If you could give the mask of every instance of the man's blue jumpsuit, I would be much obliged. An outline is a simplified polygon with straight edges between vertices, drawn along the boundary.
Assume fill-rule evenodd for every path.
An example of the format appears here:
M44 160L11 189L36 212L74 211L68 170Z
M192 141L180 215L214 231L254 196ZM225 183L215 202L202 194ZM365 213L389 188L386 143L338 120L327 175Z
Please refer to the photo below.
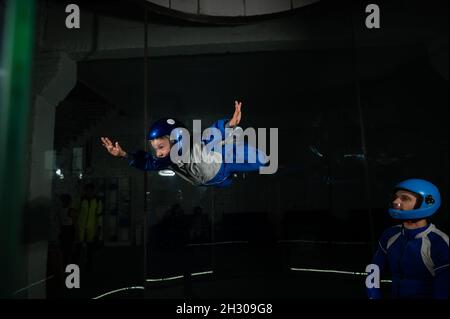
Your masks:
M379 242L379 246L373 258L372 264L378 264L381 274L388 264L392 277L392 298L430 298L443 299L448 298L449 282L449 240L447 235L436 228L432 223L424 227L416 229L407 229L400 225L389 228L383 233ZM376 299L381 298L380 288L367 288L369 298Z
M193 165L177 165L171 161L170 156L163 158L158 158L150 154L143 151L139 151L129 154L129 165L139 169L150 171L158 170L171 169L180 176L197 186L208 186L225 187L230 185L232 181L232 173L256 171L261 167L267 165L267 156L259 150L250 145L243 143L243 147L237 147L234 142L232 158L232 163L226 163L225 158L226 151L224 143L221 147L222 149L222 162L217 164L209 164L201 163L198 165L208 165L212 166L217 165L214 176L201 176L206 170L199 169ZM221 132L224 141L228 138L226 128L229 128L227 119L222 119L214 123L211 127L217 129ZM250 152L256 155L256 162L254 163L248 161ZM204 145L208 145L212 140L212 138L208 140L203 140ZM244 159L244 163L240 163L235 159ZM228 136L232 133L228 131ZM262 163L261 159L264 159Z

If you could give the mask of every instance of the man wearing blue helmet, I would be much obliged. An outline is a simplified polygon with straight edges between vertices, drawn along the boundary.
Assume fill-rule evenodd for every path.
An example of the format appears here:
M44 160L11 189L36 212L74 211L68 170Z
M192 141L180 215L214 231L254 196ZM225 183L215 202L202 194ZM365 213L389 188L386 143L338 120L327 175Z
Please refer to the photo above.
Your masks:
M149 131L148 136L154 154L141 151L128 153L122 149L118 142L113 144L108 137L101 137L103 145L112 156L126 158L131 166L144 170L151 171L171 169L178 175L192 184L198 186L213 186L224 187L231 184L231 177L233 173L255 171L267 164L266 155L259 150L245 143L239 152L243 152L242 156L248 159L251 153L256 154L254 162L237 163L224 161L223 152L205 151L205 144L212 144L213 139L204 139L202 145L194 144L193 149L190 153L188 160L178 160L174 162L172 156L178 151L183 150L184 145L191 145L183 139L189 134L183 124L174 118L164 118L154 122ZM235 101L235 111L231 120L225 119L215 122L212 127L223 137L218 144L220 149L228 139L233 138L233 132L241 120L241 102Z
M444 299L448 298L449 278L449 243L448 236L429 222L428 218L434 214L440 206L441 200L438 188L430 182L420 179L408 179L396 185L389 213L393 219L400 221L399 225L387 229L380 238L378 248L372 260L372 264L378 266L381 273L388 265L392 278L392 298L429 298ZM379 286L367 288L369 298L374 299L381 298Z

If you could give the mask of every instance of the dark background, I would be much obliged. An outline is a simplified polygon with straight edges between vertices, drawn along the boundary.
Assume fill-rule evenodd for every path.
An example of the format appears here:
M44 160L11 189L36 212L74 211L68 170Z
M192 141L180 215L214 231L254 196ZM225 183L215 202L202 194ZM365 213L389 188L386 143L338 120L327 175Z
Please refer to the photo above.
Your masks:
M448 1L378 1L381 11L381 30L369 30L364 26L366 1L321 1L315 4L286 13L253 18L225 19L207 19L157 13L150 7L149 24L184 29L195 40L204 29L232 28L229 39L191 48L187 44L174 50L170 45L174 33L161 31L161 42L167 41L167 48L153 46L152 27L148 27L150 45L112 57L102 51L101 37L92 37L92 49L81 54L77 42L44 28L45 18L36 24L45 30L37 32L36 66L41 55L57 48L68 53L77 65L76 83L56 108L54 122L54 147L58 166L71 171L64 154L74 147L83 147L83 179L54 177L51 196L67 191L76 192L88 181L94 182L108 209L108 190L125 190L123 200L129 204L127 214L113 209L105 214L117 217L117 226L128 229L128 239L121 244L116 235L106 238L96 252L94 270L85 276L83 288L63 296L69 298L90 298L110 290L133 285L145 285L146 291L128 291L117 294L116 298L144 297L149 298L364 298L364 276L291 270L295 268L364 272L381 232L393 223L386 211L394 184L408 178L423 178L435 183L441 191L442 207L431 221L448 234ZM155 173L144 174L107 155L99 142L99 136L110 136L128 150L145 148L145 132L153 121L161 117L175 117L190 125L193 119L201 119L204 128L216 120L232 116L235 100L243 101L241 127L278 128L279 169L275 175L239 174L229 189L195 188L178 177L163 177ZM81 2L81 7L88 12L140 23L136 37L144 39L145 19L140 1L116 1L107 6L97 1ZM281 37L287 32L295 39L286 44L268 39L254 46L247 43L234 45L227 42L249 25L259 26L266 21L277 21L282 30L261 28L259 32L273 32ZM61 298L59 283L55 277L47 282L47 298ZM110 35L116 43L128 41L111 22ZM108 31L101 21L94 18L93 31ZM51 10L55 2L40 2L39 10ZM185 278L157 282L144 280L181 276ZM48 269L60 271L49 257ZM198 218L193 214L197 206L202 212ZM34 82L39 83L40 76L37 68ZM213 272L196 276L191 273Z

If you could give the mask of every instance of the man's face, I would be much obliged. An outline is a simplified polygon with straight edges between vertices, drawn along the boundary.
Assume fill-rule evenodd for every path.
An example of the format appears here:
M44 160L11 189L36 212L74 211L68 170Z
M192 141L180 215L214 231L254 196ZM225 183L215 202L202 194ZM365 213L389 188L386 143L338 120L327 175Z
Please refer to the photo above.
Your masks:
M398 190L395 194L392 203L392 207L397 210L403 210L407 211L409 210L413 210L416 204L417 200L416 196L411 192L404 190Z
M161 137L163 138L159 138L152 140L151 141L151 145L156 153L156 157L161 158L163 158L169 155L171 147L169 139L166 137Z

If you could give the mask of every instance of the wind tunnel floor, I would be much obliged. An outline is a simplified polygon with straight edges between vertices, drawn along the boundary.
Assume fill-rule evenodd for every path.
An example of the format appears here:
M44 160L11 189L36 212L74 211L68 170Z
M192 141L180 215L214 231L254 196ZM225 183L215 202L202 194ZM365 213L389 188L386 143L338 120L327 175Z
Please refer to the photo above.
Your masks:
M180 258L172 254L172 259L153 252L149 260L160 258L159 267L150 269L146 277L155 279L145 281L143 259L143 247L126 247L104 247L95 251L93 267L89 272L81 268L80 288L67 290L64 286L63 276L50 279L47 284L47 298L52 299L89 299L100 296L104 299L249 299L257 298L262 299L365 299L365 276L346 273L330 273L305 270L299 272L286 266L289 262L291 267L301 267L301 260L309 260L304 251L296 249L295 255L288 258L280 259L284 252L278 251L278 256L266 255L265 259L249 247L218 249L214 257L216 267L208 265L190 267L190 272L182 267L176 268L169 266L180 262ZM344 264L335 263L322 263L320 268L356 271L364 271L365 266L358 263L358 267L346 268ZM329 256L333 255L328 246L326 250L318 249L317 256L326 255L329 262ZM371 256L362 246L358 251L353 250L352 254ZM211 255L197 252L196 258L210 260ZM309 269L320 264L320 260L314 259L314 264L305 264L305 269ZM381 286L388 296L390 287L388 282ZM194 273L198 275L187 275L183 277L183 273L187 274ZM119 289L133 287L134 289L121 290ZM297 254L304 256L297 260Z

